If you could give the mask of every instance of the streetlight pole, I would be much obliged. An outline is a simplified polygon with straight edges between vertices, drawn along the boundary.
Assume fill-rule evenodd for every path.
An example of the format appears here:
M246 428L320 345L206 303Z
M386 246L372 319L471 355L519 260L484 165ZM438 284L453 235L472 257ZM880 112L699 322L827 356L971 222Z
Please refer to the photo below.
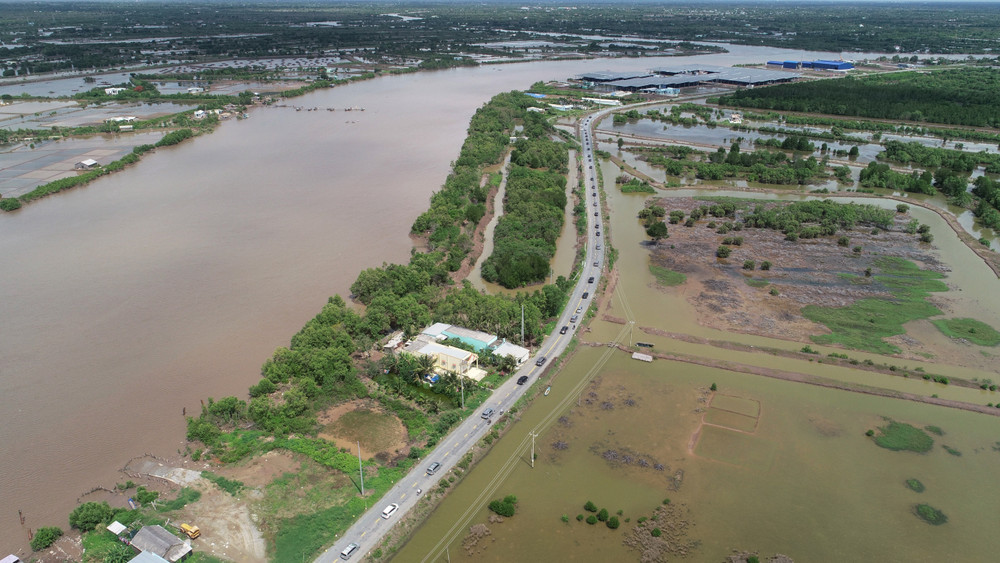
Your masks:
M365 494L364 491L364 484L363 469L361 455L360 441L358 441L358 445L359 471L361 483L361 489L363 498Z
M532 439L531 452L531 468L535 467L534 466L535 453L534 455L535 438L537 437L537 433L532 432L531 435Z

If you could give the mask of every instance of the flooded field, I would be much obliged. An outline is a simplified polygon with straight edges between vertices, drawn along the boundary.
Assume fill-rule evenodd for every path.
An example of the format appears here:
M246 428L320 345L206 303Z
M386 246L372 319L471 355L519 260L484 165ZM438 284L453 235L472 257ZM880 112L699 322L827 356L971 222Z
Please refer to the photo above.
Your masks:
M1000 547L989 527L1000 490L973 485L988 480L1000 456L996 448L1000 419L773 380L664 360L645 365L617 352L604 364L600 348L582 348L556 380L552 394L524 413L523 418L438 509L394 560L402 561L491 561L602 558L637 561L641 554L622 545L629 529L666 499L689 510L689 538L702 544L693 551L694 561L717 561L736 549L788 554L798 561L862 560L887 561L981 560ZM934 424L945 430L929 454L894 452L878 448L863 433L884 423L882 415L921 427ZM613 514L621 509L623 524L617 531L576 521L588 499ZM518 496L518 513L500 523L490 523L483 502L509 494ZM946 512L950 522L934 528L912 514L916 503L928 503ZM470 525L484 522L492 534L471 549L461 547ZM536 427L538 460L531 470L525 436ZM904 485L912 477L929 486L917 495ZM595 382L577 391L576 383L592 376ZM963 456L949 455L940 444L956 448ZM496 471L507 462L513 463L507 474Z
M58 179L77 175L76 164L89 158L105 165L131 152L134 147L144 144L155 144L166 133L161 131L106 134L95 135L85 138L66 138L5 146L0 153L0 197L16 197L30 191L39 186Z
M146 120L194 109L195 105L175 103L151 103L135 102L95 104L84 107L73 101L48 101L26 102L17 101L11 104L0 107L0 128L12 130L21 129L47 129L61 127L99 126L109 118L130 116L140 120Z

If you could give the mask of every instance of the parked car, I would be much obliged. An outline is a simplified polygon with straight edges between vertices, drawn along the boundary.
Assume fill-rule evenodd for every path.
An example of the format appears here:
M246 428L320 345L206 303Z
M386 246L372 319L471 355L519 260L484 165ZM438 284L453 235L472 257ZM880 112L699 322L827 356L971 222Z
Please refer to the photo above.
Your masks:
M569 327L568 326L564 326L560 329L559 333L562 334L566 334L568 331Z
M441 465L442 464L438 462L434 462L427 468L426 473L429 475L433 475L440 469Z
M390 503L382 512L382 518L387 519L391 517L398 509L399 505L395 503Z
M356 543L350 543L340 554L340 558L344 560L348 560L355 552L359 550L360 545Z
M516 380L517 385L524 385L528 380L528 376L521 376Z
M536 366L540 366L539 367L544 365L547 359L545 356L540 356L536 361Z

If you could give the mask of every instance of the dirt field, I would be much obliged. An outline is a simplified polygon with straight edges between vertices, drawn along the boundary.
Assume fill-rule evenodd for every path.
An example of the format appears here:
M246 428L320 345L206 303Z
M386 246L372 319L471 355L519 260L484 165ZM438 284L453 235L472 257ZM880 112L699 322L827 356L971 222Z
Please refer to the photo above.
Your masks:
M398 418L384 411L376 402L362 399L352 401L335 406L319 414L318 421L324 428L318 436L331 442L342 448L356 452L360 440L362 456L366 458L374 457L380 454L391 457L408 454L409 450L406 428Z

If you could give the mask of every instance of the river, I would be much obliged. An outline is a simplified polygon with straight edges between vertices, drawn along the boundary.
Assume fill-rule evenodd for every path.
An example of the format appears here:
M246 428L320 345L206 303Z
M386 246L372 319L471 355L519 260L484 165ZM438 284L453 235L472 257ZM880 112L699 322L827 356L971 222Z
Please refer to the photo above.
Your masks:
M249 120L225 123L213 134L146 156L140 164L80 188L29 205L19 212L0 216L0 253L6 262L0 284L0 444L5 455L0 458L0 550L15 551L27 544L27 528L67 524L66 517L79 495L97 485L109 487L125 479L117 471L130 457L148 452L166 456L184 448L183 410L196 415L202 398L245 395L246 387L259 379L259 366L334 294L345 294L360 269L409 258L409 226L444 180L461 146L471 113L496 93L603 68L627 70L697 62L721 65L793 58L831 58L839 54L734 46L731 53L696 57L544 62L459 69L385 77L318 92L294 100L295 105L339 108L334 112L296 112L289 108L254 109ZM21 527L14 511L21 509L27 521ZM366 112L338 111L360 105Z

